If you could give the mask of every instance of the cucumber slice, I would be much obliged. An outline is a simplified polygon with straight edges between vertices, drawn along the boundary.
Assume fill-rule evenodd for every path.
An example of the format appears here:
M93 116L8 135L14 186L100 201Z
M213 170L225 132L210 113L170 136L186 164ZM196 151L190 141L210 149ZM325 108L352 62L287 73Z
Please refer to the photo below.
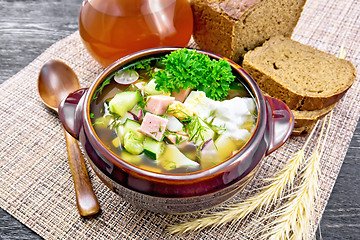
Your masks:
M143 142L138 140L132 131L130 131L125 134L123 139L124 143L124 147L129 153L137 155L143 152L144 149Z
M145 140L145 135L137 131L137 130L141 125L141 124L133 120L129 119L128 118L125 122L124 127L124 132L123 130L124 137L128 132L132 132L134 136L137 140L142 142L143 141Z
M124 116L126 112L130 110L141 100L141 96L139 92L137 91L125 91L127 92L122 92L115 95L113 99L109 101L109 108L110 112L115 113L121 116Z
M144 143L143 141L144 147L144 153L152 159L157 160L164 150L164 142L160 141L157 141L149 137L146 137Z

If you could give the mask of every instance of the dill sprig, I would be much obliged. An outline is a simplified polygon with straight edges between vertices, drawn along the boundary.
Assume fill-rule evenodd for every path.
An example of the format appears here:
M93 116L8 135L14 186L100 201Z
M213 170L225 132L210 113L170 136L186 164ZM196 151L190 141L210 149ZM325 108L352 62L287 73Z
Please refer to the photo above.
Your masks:
M204 134L207 130L205 126L201 123L200 118L197 116L196 116L192 118L192 120L188 123L187 128L189 136L189 141L194 141L195 143L201 142L200 146L204 144L205 141Z

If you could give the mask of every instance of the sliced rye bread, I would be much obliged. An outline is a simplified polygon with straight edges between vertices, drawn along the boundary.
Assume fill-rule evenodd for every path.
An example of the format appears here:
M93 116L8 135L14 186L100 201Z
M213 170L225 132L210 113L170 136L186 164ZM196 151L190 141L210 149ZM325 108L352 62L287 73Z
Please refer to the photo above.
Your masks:
M307 134L311 131L314 126L315 123L312 124L308 125L307 125L300 127L294 127L293 132L292 130L292 135L294 136L298 136Z
M270 95L285 102L292 110L319 110L330 106L340 100L353 83L355 79L355 67L348 61L323 52L285 37L281 36L277 36L264 43L264 45L246 53L242 64L244 69L253 77L263 91L265 91Z
M194 18L194 25L193 36L195 41L201 49L216 53L231 59L237 61L248 51L263 44L266 40L273 36L280 35L291 36L294 29L299 19L306 0L191 0L191 4Z
M313 124L319 119L323 117L332 110L336 107L337 103L335 103L323 109L309 111L305 110L291 110L293 114L295 122L294 127L294 128L298 128L306 126ZM264 91L262 91L264 95L272 97L269 94Z
M303 110L292 110L293 116L294 114L295 123L294 128L306 126L313 124L318 120L323 117L331 111L336 107L337 103L335 103L325 108L318 110L309 111Z

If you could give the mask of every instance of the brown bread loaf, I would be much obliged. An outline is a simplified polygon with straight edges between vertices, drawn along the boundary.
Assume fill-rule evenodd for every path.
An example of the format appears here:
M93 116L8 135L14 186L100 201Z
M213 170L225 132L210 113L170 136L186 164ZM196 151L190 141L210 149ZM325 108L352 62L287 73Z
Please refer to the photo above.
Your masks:
M246 53L244 57L243 67L255 80L263 91L266 91L269 95L285 102L292 110L317 110L325 108L337 102L343 96L353 83L355 79L355 67L348 61L323 52L285 37L281 36L277 36L264 43L264 45Z
M249 50L261 45L272 36L279 35L291 36L300 16L306 0L191 0L191 2L194 18L194 25L193 36L195 41L201 49L216 53L237 61Z

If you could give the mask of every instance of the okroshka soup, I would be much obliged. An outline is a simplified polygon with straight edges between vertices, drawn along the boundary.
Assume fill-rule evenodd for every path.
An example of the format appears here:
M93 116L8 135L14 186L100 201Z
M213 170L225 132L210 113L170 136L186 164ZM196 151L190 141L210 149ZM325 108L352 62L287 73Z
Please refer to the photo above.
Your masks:
M242 84L240 76L230 68L228 61L211 59L195 50L180 49L163 56L143 59L123 67L106 78L95 91L90 103L90 115L92 126L98 138L108 150L123 160L139 168L153 172L171 174L183 174L205 170L223 162L236 153L245 145L252 135L257 121L257 109L254 99L246 86Z

